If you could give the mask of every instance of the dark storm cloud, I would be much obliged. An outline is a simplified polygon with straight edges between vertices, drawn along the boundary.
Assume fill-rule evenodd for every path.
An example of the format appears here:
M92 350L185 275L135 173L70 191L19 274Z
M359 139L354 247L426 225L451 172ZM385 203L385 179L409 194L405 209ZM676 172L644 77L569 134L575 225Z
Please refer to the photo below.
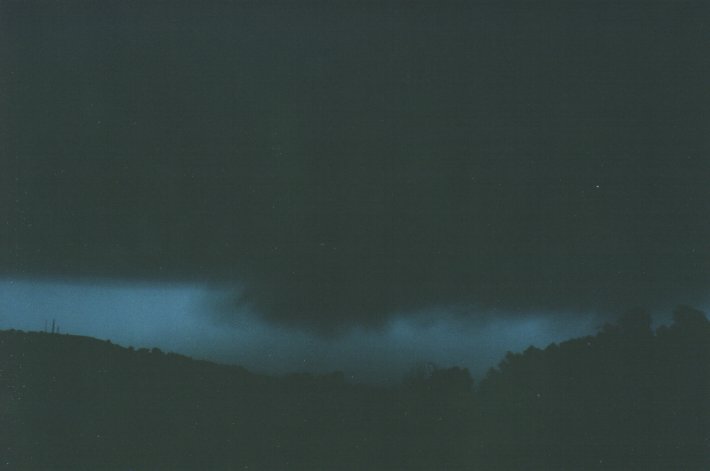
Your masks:
M4 2L0 8L2 208L0 267L7 274L243 283L234 305L245 304L273 319L323 328L352 324L381 324L388 314L441 305L494 306L511 310L617 308L621 305L693 302L705 297L708 284L708 74L706 6L690 3L615 6L609 2L539 6L533 3L433 6L410 4L343 6L308 4L111 2L95 5Z

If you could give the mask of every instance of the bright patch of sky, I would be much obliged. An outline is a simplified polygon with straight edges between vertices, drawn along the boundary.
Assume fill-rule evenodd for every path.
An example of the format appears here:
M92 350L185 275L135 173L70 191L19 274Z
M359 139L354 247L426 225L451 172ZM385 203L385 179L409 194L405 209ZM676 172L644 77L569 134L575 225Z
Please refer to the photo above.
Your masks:
M420 363L433 363L442 367L460 366L469 368L477 380L501 360L506 351L521 351L531 345L543 347L551 343L596 332L603 321L594 313L568 315L540 312L512 315L495 312L463 312L450 309L429 310L397 316L382 328L354 328L340 335L326 336L266 322L258 316L245 311L229 322L219 321L214 313L223 294L219 289L195 284L99 284L45 281L3 280L0 284L0 329L41 330L54 319L64 333L107 339L124 346L159 348L200 358L242 365L254 371L276 374L295 372L323 373L340 369L353 381L385 382L400 379Z

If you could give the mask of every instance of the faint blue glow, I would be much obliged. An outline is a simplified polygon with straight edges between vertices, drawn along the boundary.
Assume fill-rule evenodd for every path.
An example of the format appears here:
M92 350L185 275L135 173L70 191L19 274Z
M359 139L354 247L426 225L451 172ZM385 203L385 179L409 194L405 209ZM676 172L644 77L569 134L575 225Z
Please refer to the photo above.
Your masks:
M550 343L596 332L601 321L593 314L562 315L554 313L534 312L514 316L491 312L472 312L466 315L447 309L430 310L393 317L384 327L377 329L355 328L339 336L325 337L303 330L268 323L251 312L236 312L232 323L218 323L213 312L224 293L218 289L196 284L102 284L0 280L0 329L42 330L45 322L55 319L64 333L107 339L124 346L153 347L222 362L240 364L252 370L274 374L305 371L319 373L341 369L354 381L397 381L419 362L432 362L442 367L467 366L478 380L501 360L506 351L522 351L530 345L543 347Z
M21 281L0 281L0 327L27 330L42 330L46 321L56 320L63 333L92 336L128 345L154 344L165 347L180 346L201 343L203 334L208 334L199 314L208 292L205 288L191 285L155 285L103 284Z

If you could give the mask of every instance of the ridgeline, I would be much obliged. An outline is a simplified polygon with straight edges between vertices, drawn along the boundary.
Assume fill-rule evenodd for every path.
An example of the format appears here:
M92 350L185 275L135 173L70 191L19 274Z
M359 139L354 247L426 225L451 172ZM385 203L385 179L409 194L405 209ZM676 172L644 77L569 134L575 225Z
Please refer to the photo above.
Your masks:
M126 348L92 338L36 332L0 331L0 468L26 470L236 470L393 470L397 469L566 470L710 470L710 323L702 312L683 306L675 311L673 324L652 331L649 315L642 311L631 311L595 335L509 355L476 386L465 368L423 370L394 388L347 384L342 374L272 377L255 374L239 367L219 365L153 349Z

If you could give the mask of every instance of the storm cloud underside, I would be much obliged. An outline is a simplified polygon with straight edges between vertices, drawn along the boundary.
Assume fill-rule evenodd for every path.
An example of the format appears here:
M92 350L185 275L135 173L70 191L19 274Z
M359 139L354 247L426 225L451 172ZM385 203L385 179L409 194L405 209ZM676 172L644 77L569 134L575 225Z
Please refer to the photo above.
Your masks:
M710 229L708 171L708 38L704 5L687 2L644 6L580 3L550 6L501 2L435 7L417 3L352 6L206 2L202 4L110 2L98 6L4 2L0 7L0 62L7 73L0 78L0 121L2 141L0 271L7 276L235 284L242 287L232 297L234 316L248 308L270 320L326 331L346 326L385 326L395 316L443 306L469 305L523 313L541 311L572 312L707 301Z

